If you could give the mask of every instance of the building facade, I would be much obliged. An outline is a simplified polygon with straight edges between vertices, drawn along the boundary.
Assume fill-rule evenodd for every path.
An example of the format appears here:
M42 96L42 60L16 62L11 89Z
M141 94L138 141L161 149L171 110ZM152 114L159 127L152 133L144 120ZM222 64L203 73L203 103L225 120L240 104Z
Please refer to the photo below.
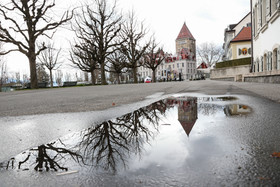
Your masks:
M245 58L251 57L251 28L250 26L248 27L243 27L241 31L230 41L229 46L229 50L230 52L228 56L228 60L232 60L236 59Z
M232 40L233 40L239 35L240 37L240 33L243 32L244 32L244 27L251 27L251 13L248 13L247 15L236 24L231 24L225 29L224 34L224 45L223 43L224 54L222 60L225 61L235 59L237 58L237 55L234 54L239 54L238 48L236 48L236 44L237 40L233 41L235 42L232 46ZM242 48L247 48L247 50L248 52L250 47L251 48L250 43L252 42L248 41L249 45L248 44L244 44L246 45ZM241 53L239 56L242 57L243 57Z
M253 75L257 76L280 75L280 17L280 0L251 0L252 21L253 55L253 59L252 70L255 74Z
M177 80L183 80L194 79L197 72L196 65L196 41L188 28L185 23L184 23L175 41L176 51L176 55L165 53L165 57L164 61L160 64L156 70L156 78L158 81ZM138 67L139 78L141 82L146 76L152 77L152 70L144 67Z

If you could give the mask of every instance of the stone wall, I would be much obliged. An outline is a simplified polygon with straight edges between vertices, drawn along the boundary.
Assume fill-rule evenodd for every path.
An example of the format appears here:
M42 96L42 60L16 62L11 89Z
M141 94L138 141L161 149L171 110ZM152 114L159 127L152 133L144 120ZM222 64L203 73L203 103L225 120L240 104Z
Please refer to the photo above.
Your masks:
M280 70L272 70L274 71L258 72L257 72L249 74L244 75L244 81L247 82L251 82L268 83L280 83Z
M245 74L249 74L250 72L250 65L241 65L243 66L225 67L227 68L212 69L210 73L210 79L215 80L220 80L237 81L243 81L243 75Z

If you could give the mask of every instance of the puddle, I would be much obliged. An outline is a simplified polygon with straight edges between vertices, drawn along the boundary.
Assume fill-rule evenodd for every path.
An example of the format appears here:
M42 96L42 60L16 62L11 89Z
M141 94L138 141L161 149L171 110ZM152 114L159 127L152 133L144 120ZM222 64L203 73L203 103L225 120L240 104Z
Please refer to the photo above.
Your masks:
M34 148L26 151L5 162L0 163L0 171L11 170L26 172L29 171L55 171L59 172L88 170L92 171L124 172L145 172L155 170L150 168L164 168L173 169L183 165L186 162L197 167L206 167L204 164L218 155L222 155L226 150L230 149L230 145L220 145L224 138L221 136L214 136L210 133L212 129L223 125L227 125L227 120L230 120L229 116L245 116L253 111L249 106L239 104L224 102L225 101L237 101L236 97L171 97L154 103L117 118L102 122L80 132L72 133L57 140ZM224 104L211 103L210 101L222 101Z

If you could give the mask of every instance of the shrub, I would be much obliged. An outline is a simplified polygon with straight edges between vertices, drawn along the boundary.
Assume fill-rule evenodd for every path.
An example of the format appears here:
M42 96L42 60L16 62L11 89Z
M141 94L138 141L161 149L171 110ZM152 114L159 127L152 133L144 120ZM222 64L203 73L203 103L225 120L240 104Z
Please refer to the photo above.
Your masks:
M217 69L220 68L231 67L236 66L247 65L251 64L251 57L247 58L246 58L231 60L222 62L216 63L216 67Z

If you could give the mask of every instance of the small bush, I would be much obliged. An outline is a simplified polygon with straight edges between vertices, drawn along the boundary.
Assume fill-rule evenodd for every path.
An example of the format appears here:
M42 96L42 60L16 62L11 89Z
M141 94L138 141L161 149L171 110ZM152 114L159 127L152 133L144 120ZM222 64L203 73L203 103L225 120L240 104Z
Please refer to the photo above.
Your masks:
M220 68L231 67L236 66L247 65L251 64L251 57L247 58L246 58L231 60L222 62L216 63L216 67L217 69Z

